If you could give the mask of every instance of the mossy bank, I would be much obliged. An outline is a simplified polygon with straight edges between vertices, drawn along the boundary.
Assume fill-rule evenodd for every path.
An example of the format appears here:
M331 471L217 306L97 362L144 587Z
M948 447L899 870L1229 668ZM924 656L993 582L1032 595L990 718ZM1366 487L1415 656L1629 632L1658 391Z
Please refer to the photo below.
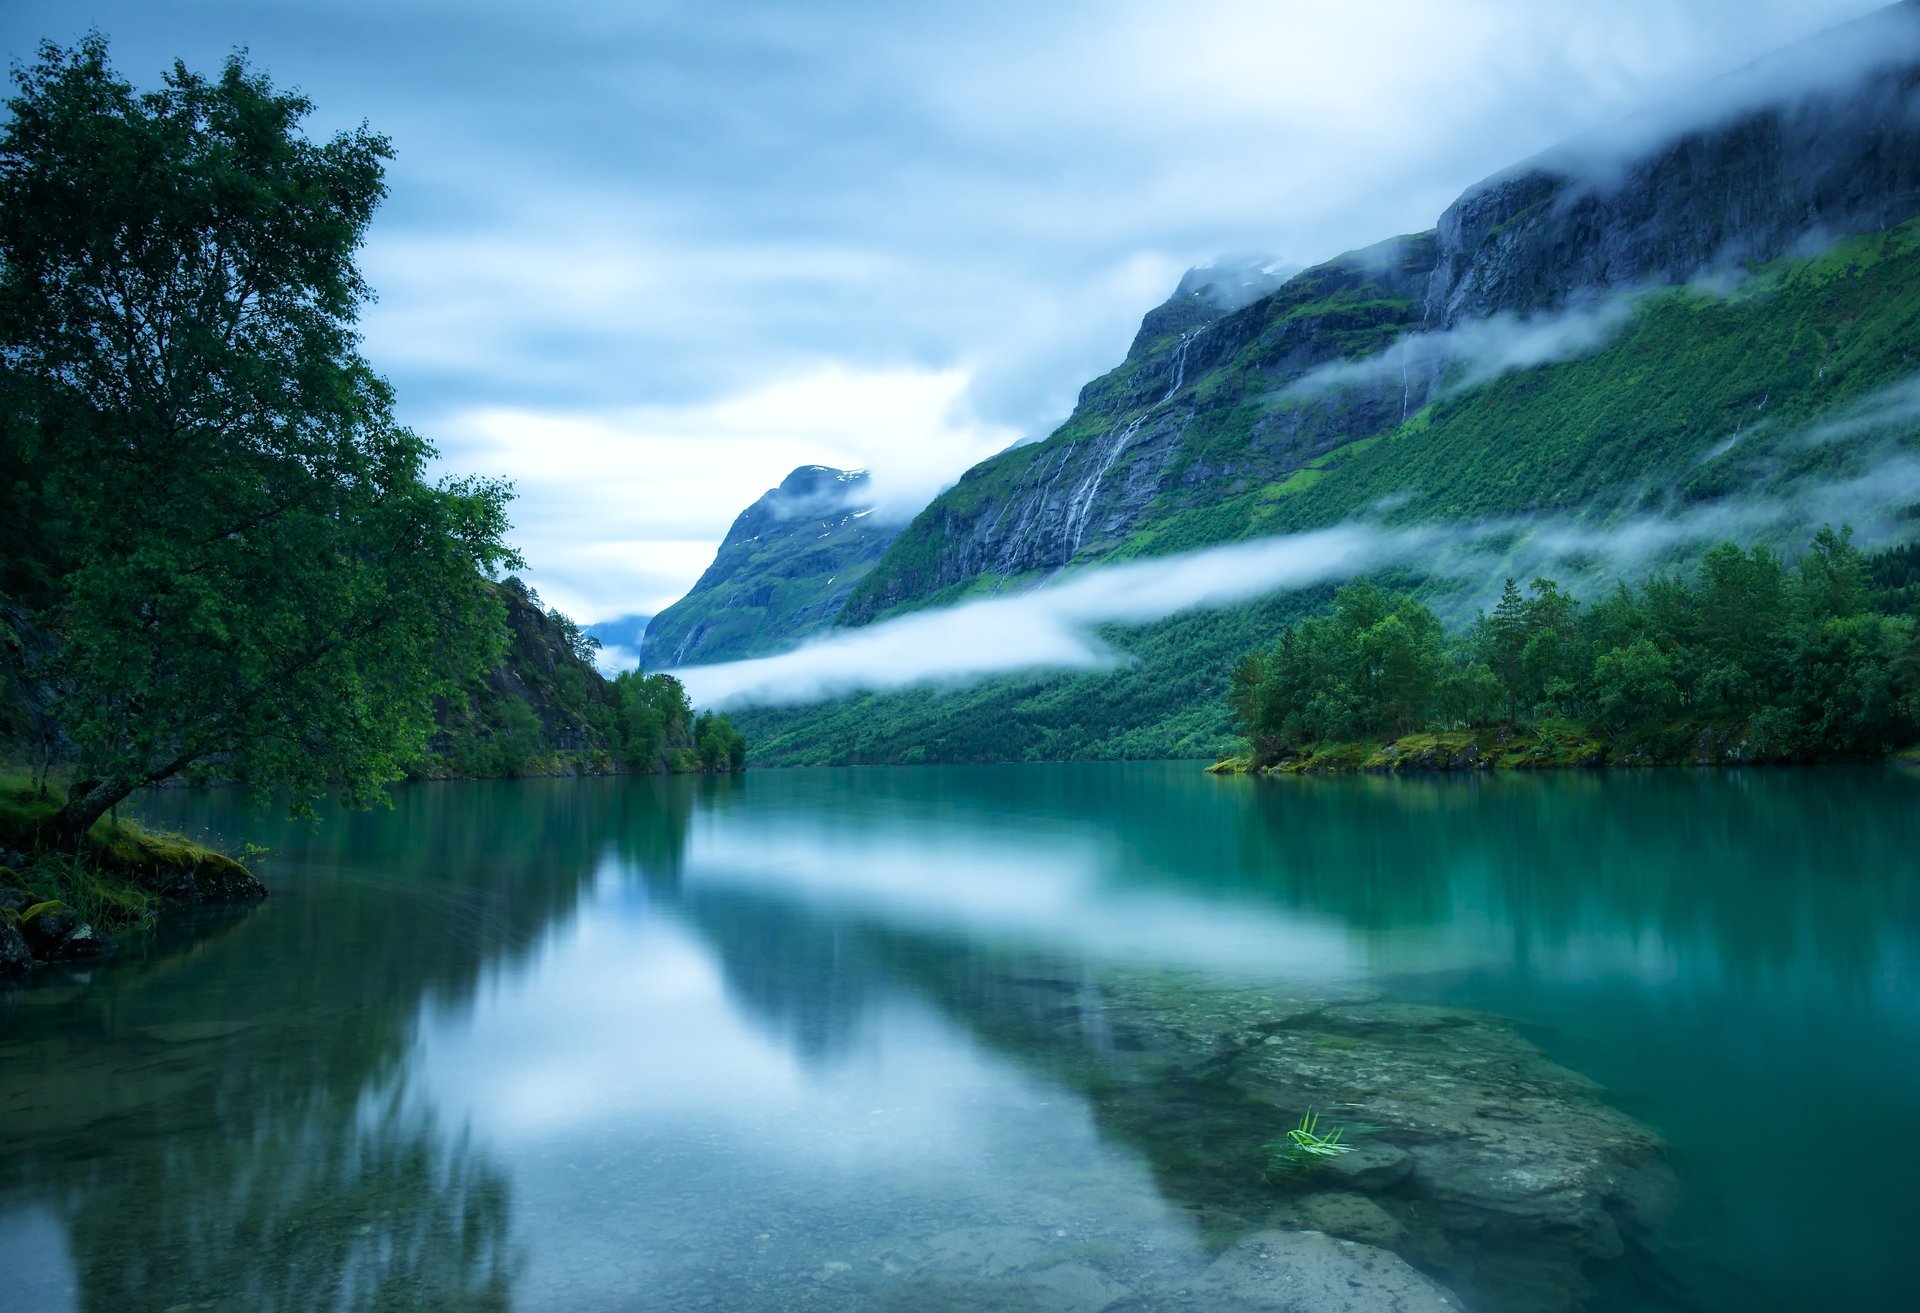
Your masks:
M93 825L79 851L60 850L47 842L47 827L65 800L60 790L22 776L0 777L0 984L20 981L53 964L85 964L111 957L118 947L114 935L142 929L167 907L254 902L268 895L266 887L240 862L177 835L154 833L131 821L108 817Z

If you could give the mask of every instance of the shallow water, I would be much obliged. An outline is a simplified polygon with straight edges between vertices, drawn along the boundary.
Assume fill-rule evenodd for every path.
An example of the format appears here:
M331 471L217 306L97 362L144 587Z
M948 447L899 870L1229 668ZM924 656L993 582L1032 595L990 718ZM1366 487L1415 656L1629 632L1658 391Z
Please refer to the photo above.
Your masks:
M106 968L0 997L0 1251L8 1310L518 1309L1204 1309L1206 1265L1303 1187L1263 1177L1253 1145L1304 1109L1260 1104L1201 1066L1169 1066L1205 1014L1227 1031L1294 1008L1325 1072L1376 1030L1322 1031L1339 1007L1405 1003L1488 1012L1666 1141L1680 1193L1673 1213L1551 1289L1510 1280L1496 1240L1463 1257L1388 1240L1479 1309L1912 1308L1920 1096L1920 778L1891 769L1277 781L1208 779L1187 763L766 772L730 779L535 781L405 787L391 813L330 818L314 833L252 817L231 793L161 792L142 809L165 825L270 845L264 906L177 920Z

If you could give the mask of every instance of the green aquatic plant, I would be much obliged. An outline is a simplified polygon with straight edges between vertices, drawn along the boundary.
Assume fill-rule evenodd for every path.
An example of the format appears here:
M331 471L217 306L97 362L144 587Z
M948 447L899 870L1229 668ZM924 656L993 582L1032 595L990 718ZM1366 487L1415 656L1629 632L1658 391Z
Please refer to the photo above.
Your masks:
M1335 1127L1326 1135L1321 1134L1318 1114L1310 1108L1302 1117L1299 1125L1262 1146L1268 1155L1267 1174L1295 1172L1354 1151L1354 1146L1343 1141L1349 1127Z

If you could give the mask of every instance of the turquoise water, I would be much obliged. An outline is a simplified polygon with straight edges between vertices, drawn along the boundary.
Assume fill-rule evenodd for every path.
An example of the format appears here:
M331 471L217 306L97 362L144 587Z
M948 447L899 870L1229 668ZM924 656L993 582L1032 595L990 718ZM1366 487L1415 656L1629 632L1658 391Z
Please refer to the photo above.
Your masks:
M0 997L0 1240L8 1310L1037 1308L1071 1310L1239 1307L1206 1285L1215 1256L1260 1227L1322 1225L1398 1254L1478 1309L1910 1309L1920 1126L1920 778L1894 770L1584 774L1487 778L1214 780L1181 763L769 772L733 779L530 781L405 787L391 813L329 818L314 832L255 818L228 792L161 792L142 808L163 825L267 844L265 905L177 920L109 966ZM1569 1261L1474 1215L1400 1112L1443 1118L1441 1059L1467 1053L1487 1127L1566 1101L1670 1190L1660 1211L1595 1206L1596 1227L1626 1239ZM1309 1099L1359 1123L1353 1139L1415 1150L1414 1175L1364 1197L1317 1176L1264 1175L1260 1141L1287 1128Z

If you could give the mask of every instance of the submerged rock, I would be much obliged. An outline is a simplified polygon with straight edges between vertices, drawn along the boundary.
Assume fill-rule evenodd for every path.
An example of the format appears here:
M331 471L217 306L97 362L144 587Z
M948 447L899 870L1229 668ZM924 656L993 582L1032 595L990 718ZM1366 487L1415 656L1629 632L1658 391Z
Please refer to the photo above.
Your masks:
M1107 1069L1131 1063L1130 1080L1105 1086L1102 1120L1160 1162L1163 1185L1195 1207L1245 1217L1247 1225L1333 1234L1387 1248L1446 1282L1477 1308L1545 1313L1582 1307L1591 1294L1586 1268L1648 1242L1669 1209L1678 1187L1658 1136L1608 1105L1599 1085L1549 1059L1500 1018L1460 1010L1368 1000L1333 990L1320 1006L1262 989L1183 979L1112 979L1097 987L1108 1024L1153 1035L1160 1042L1140 1054L1102 1054ZM1344 1126L1353 1152L1257 1174L1272 1142L1309 1110L1318 1113L1323 1134Z
M1391 1252L1316 1232L1269 1229L1249 1234L1220 1255L1197 1284L1198 1306L1219 1313L1380 1313L1460 1313L1463 1307L1448 1291Z
M1406 1179L1413 1170L1413 1158L1407 1151L1393 1144L1378 1139L1360 1139L1353 1143L1351 1152L1326 1160L1316 1168L1319 1178L1336 1187L1370 1193L1388 1190Z

